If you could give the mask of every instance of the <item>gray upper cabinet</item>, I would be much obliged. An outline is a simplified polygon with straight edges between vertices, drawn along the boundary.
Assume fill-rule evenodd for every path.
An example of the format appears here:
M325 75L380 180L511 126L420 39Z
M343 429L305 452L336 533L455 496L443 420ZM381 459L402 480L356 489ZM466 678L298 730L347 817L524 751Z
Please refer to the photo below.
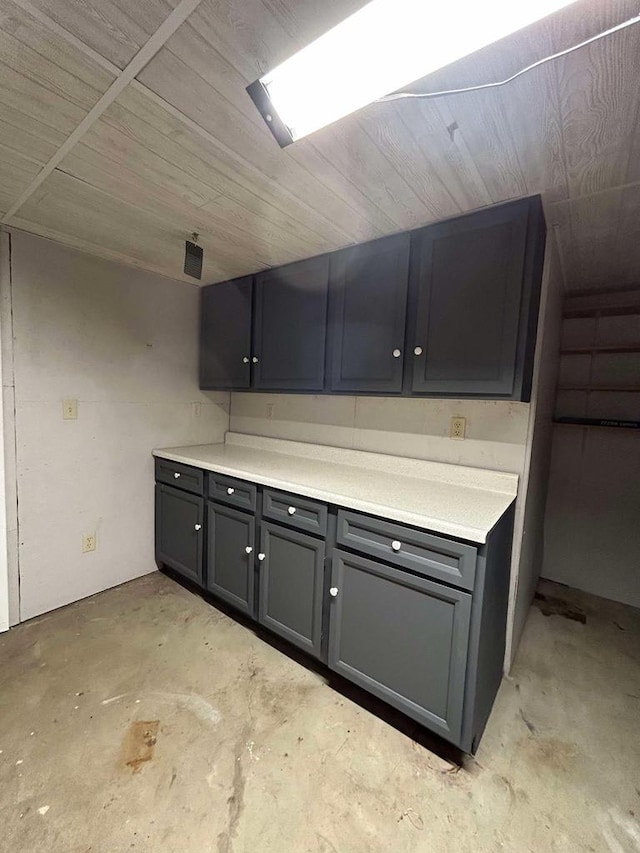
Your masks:
M251 346L251 319L253 276L248 276L227 282L202 288L201 293L200 376L200 387L204 389L246 389L250 388Z
M459 742L462 728L465 681L472 595L337 549L333 556L328 666L453 742Z
M260 273L255 278L255 304L253 322L252 387L258 390L284 391L288 390L319 391L324 389L325 351L328 292L329 257L325 255Z
M484 209L456 218L223 283L202 290L200 384L202 388L286 392L367 394L530 400L545 241L545 226L540 197L536 196Z
M408 232L347 249L333 254L331 260L330 318L329 325L329 390L337 392L388 393L400 393L402 389L410 238Z
M158 482L155 488L155 554L158 563L170 567L189 579L201 585L203 577L203 548L204 504L203 498Z
M254 616L254 573L255 521L254 516L233 508L208 502L207 589L249 616Z
M412 304L408 361L412 368L410 391L440 395L527 398L529 390L525 378L532 365L535 326L530 328L532 307L537 320L537 289L532 288L536 277L539 282L543 248L540 206L528 199L491 208L414 232L412 252Z
M321 643L325 542L295 530L290 530L269 522L263 522L261 526L260 551L258 556L260 568L259 621L273 631L316 657L320 657Z

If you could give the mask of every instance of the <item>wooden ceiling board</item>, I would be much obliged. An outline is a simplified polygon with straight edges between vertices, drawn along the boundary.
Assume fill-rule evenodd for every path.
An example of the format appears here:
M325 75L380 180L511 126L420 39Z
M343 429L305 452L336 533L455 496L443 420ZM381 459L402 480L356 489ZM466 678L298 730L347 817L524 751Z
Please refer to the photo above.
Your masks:
M136 265L149 268L174 278L192 282L196 281L183 274L185 229L152 215L142 216L139 208L99 190L72 176L56 170L22 208L15 220L16 227L34 230L36 226L66 238L77 238L86 246L102 247L111 256L130 257ZM201 242L205 249L204 280L221 280L228 277L228 270L215 261L214 247L204 238Z
M22 156L16 150L0 144L0 212L4 213L10 209L11 205L20 195L40 170L40 165Z
M178 0L104 0L29 0L34 6L86 44L120 68L124 68L177 4Z
M222 196L243 207L253 216L266 219L285 234L291 234L294 242L299 241L316 246L319 252L327 250L338 241L344 241L348 238L329 220L317 216L307 204L288 193L255 169L249 170L238 164L234 155L204 137L190 132L183 123L164 108L134 88L127 89L104 115L102 121L109 124L131 141L139 143L142 158L146 149L159 159L149 158L172 174L176 167L186 173L194 192L201 193L208 201ZM144 170L148 164L142 162L139 168Z
M324 163L322 173L307 170L302 153L305 141L281 150L267 128L246 117L243 110L224 97L201 76L194 68L171 53L170 46L165 48L148 65L139 77L141 82L205 129L236 156L238 169L245 163L261 172L301 201L311 200L316 214L334 223L348 236L343 242L357 241L393 229L393 220L378 211L360 189L347 181L331 162ZM245 90L246 82L238 77L236 99L249 100Z
M256 268L274 265L274 257L288 256L291 261L297 258L300 252L310 252L309 246L298 246L297 251L286 245L277 233L261 233L257 227L252 231L244 230L228 220L218 208L216 199L196 205L179 197L154 183L140 178L136 171L99 154L87 145L80 144L66 157L59 168L101 191L138 209L142 217L151 216L172 224L185 238L195 231L202 235L202 240L208 240L213 256L227 275L233 276L243 274Z
M0 122L0 144L31 161L41 166L46 163L64 141L65 136L15 109L3 105Z
M640 162L640 26L632 27L528 73L504 87L434 100L408 100L373 104L281 151L245 92L246 85L359 8L364 0L203 0L69 152L9 222L85 249L182 279L183 240L192 230L200 230L205 251L205 281L215 281L423 224L514 197L540 192L562 250L567 286L576 291L639 280ZM173 0L0 0L0 209L10 210L42 167L54 168L58 151L119 74L179 4ZM410 86L414 92L498 81L554 51L568 47L638 13L636 0L579 0L560 12Z

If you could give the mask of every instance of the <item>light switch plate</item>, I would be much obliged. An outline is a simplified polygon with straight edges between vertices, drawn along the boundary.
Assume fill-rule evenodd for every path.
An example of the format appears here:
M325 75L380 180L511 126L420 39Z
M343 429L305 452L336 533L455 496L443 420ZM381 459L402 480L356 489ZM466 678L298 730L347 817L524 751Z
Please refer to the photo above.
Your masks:
M78 415L78 401L75 399L64 399L63 402L63 419L77 419Z

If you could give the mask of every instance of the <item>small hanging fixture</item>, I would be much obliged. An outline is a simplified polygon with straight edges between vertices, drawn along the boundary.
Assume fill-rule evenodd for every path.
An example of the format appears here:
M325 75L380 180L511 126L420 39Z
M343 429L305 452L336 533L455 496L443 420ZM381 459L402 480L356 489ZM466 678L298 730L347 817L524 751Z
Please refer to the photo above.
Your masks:
M202 278L203 254L203 248L197 245L199 234L196 232L192 232L192 241L187 240L185 243L185 250L184 273L199 280Z

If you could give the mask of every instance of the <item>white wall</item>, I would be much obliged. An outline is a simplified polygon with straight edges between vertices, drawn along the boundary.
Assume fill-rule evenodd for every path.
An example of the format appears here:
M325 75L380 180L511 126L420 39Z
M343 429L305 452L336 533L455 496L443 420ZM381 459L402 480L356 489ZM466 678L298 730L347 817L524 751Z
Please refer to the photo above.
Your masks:
M204 394L198 390L197 367L198 327L198 288L96 258L15 230L11 234L11 276L9 298L12 310L19 547L20 616L23 620L154 570L153 539L153 447L222 441L228 425L228 393ZM62 419L62 399L78 399L78 420ZM83 533L97 534L97 551L85 555L81 551Z
M542 576L600 596L640 607L640 434L634 430L556 424L554 428L552 460L545 528L545 552ZM640 391L602 391L602 386L640 388L640 352L563 354L556 408L557 416L629 419L640 420ZM565 310L583 312L595 306L602 311L601 316L566 318L563 324L563 348L640 347L640 294L640 290L572 298L566 302ZM588 388L592 390L562 390L562 386ZM607 314L615 308L622 308L629 313Z
M544 548L544 522L550 466L554 405L557 381L562 315L562 275L555 232L549 232L547 242L541 296L531 399L523 479L516 510L512 570L512 609L507 640L508 661L513 662L542 569Z

